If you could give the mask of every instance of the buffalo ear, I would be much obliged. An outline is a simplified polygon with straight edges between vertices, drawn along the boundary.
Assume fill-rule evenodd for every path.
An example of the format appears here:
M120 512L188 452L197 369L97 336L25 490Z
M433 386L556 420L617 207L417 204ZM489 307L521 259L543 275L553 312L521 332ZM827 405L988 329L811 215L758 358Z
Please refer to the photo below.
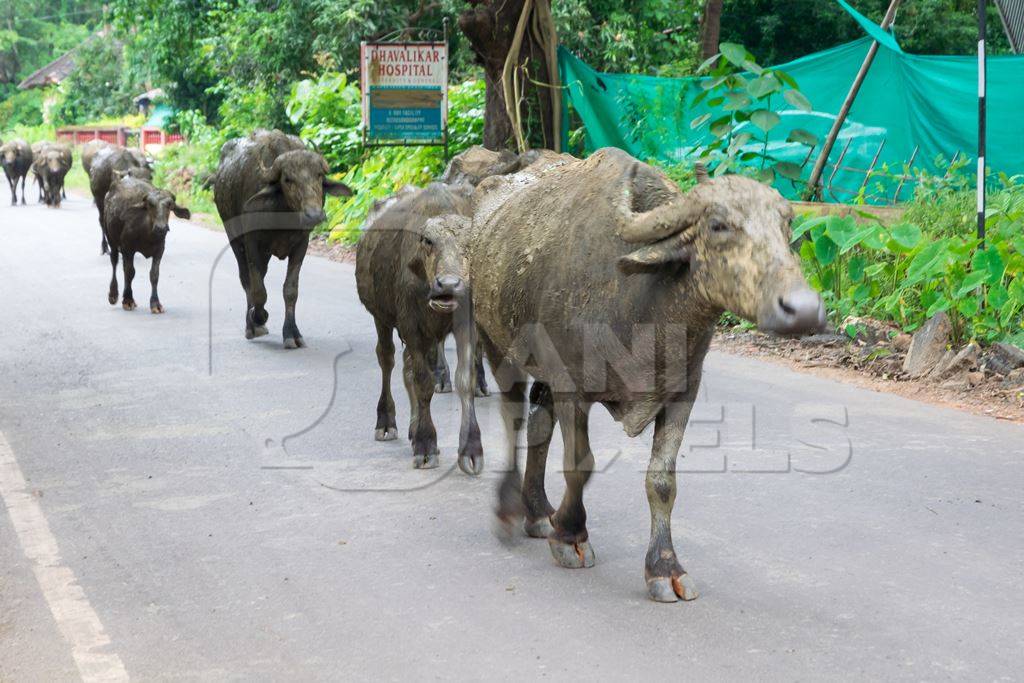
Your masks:
M325 178L323 182L323 189L326 194L338 197L350 197L355 193L345 184Z
M646 272L653 272L670 265L688 265L693 257L690 245L683 242L678 235L639 248L619 258L618 266L621 271L627 274L632 274Z
M281 190L279 185L275 183L270 183L247 200L243 207L243 212L248 213L255 213L274 212L278 210L282 196Z
M189 220L191 217L191 213L189 209L175 205L172 210L172 211L176 217L186 220Z

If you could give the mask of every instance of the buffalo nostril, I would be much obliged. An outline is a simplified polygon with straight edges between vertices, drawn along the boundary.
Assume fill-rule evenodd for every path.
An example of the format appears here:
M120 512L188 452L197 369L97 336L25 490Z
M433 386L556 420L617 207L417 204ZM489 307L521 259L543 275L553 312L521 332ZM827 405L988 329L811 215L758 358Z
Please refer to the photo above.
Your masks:
M792 306L788 304L784 298L780 296L777 301L778 306L783 313L788 316L792 316L796 314L796 309Z
M449 275L436 277L435 284L438 289L445 291L453 291L459 288L462 284L461 278Z

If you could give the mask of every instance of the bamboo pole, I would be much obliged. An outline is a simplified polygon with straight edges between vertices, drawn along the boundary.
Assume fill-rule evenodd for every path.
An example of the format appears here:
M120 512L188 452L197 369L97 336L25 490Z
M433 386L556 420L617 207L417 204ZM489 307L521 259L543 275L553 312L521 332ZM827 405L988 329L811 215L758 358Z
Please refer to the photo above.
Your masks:
M879 48L879 42L873 41L836 118L813 168L811 175L807 183L804 193L805 199L814 199L820 197L821 193L819 185L823 171L836 140L871 66ZM881 24L882 30L887 30L892 24L901 0L892 0Z

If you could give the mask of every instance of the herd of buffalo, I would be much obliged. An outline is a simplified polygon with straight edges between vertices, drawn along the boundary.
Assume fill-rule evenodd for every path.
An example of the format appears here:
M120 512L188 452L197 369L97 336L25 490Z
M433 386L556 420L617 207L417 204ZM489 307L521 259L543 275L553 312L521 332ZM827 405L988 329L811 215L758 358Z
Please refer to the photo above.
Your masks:
M458 360L454 384L462 406L457 465L469 475L482 471L483 451L473 400L486 392L481 361L486 356L500 391L508 467L499 487L496 513L507 535L520 520L527 536L547 539L556 562L565 567L593 566L582 493L595 464L588 436L588 411L600 402L632 437L654 423L653 450L645 479L652 529L644 566L649 596L664 603L698 596L673 547L670 520L676 493L675 462L699 385L704 357L720 315L727 310L775 333L796 334L820 330L826 319L821 298L807 285L789 245L793 210L775 189L742 176L710 177L698 166L696 187L684 193L659 170L615 149L601 149L584 160L548 151L494 152L476 146L453 159L440 180L422 188L407 187L373 205L355 253L358 296L374 319L382 380L374 433L379 442L398 438L391 374L395 364L394 330L403 343L403 377L410 401L409 437L415 468L439 466L437 437L430 410L433 393L450 386L443 351L445 337L454 334ZM237 263L247 303L243 330L249 339L268 334L265 277L271 256L287 260L283 341L289 349L306 345L294 319L300 272L312 229L324 220L325 197L351 195L349 188L331 179L325 159L297 138L277 131L258 131L224 144L213 183L215 201ZM156 285L170 216L190 217L171 193L153 186L149 161L140 152L104 143L89 143L81 151L113 269L108 301L116 303L118 254L124 258L123 308L135 309L131 286L136 252L152 259L150 311L162 313ZM0 148L14 203L17 183L33 172L40 185L41 201L59 207L72 150L54 143L33 149L21 141ZM545 492L546 458L556 424L563 435L566 491L556 510ZM525 429L526 466L518 464Z

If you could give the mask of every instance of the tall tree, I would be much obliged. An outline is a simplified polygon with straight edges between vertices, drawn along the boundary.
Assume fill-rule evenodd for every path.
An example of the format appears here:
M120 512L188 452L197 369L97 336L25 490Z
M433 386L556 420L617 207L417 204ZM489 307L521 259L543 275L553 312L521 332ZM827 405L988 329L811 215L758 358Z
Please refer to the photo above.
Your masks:
M525 146L558 148L560 94L557 81L556 37L549 0L468 0L470 7L459 15L459 27L468 39L478 62L483 66L486 88L486 102L483 143L488 149L521 148Z
M707 0L703 11L700 30L701 50L701 59L707 59L718 53L721 23L723 8L723 0Z

